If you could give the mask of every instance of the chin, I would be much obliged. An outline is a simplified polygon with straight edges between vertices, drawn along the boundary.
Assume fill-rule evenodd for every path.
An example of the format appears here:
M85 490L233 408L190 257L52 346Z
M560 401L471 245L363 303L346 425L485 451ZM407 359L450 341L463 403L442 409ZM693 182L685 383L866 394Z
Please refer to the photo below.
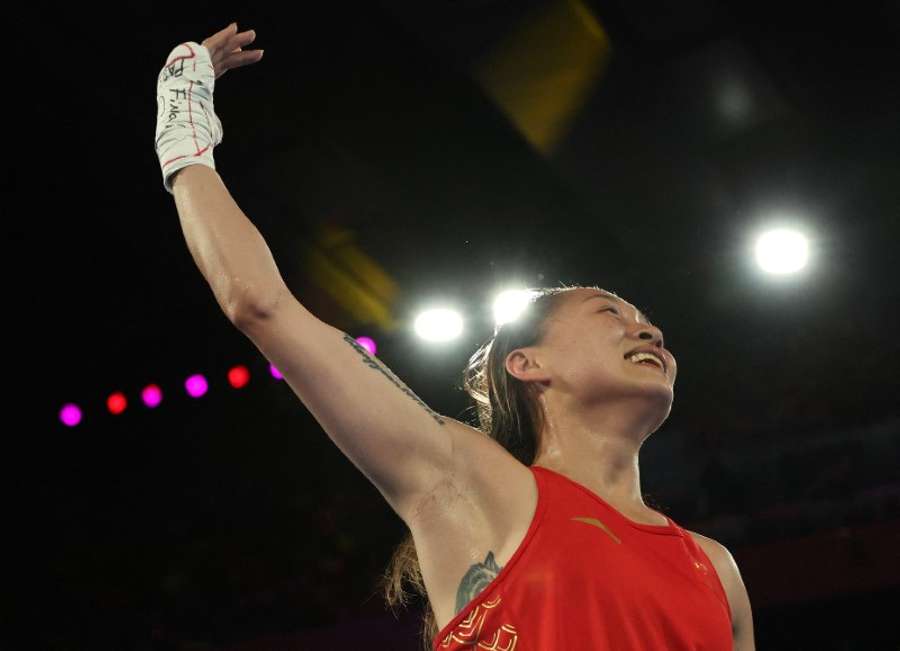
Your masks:
M660 411L655 421L655 425L650 429L649 434L651 434L659 429L665 422L671 413L672 401L671 399L660 403Z
M657 382L652 385L644 384L642 392L644 395L651 396L658 401L660 408L665 410L666 418L670 412L674 399L674 387L670 384L661 382Z

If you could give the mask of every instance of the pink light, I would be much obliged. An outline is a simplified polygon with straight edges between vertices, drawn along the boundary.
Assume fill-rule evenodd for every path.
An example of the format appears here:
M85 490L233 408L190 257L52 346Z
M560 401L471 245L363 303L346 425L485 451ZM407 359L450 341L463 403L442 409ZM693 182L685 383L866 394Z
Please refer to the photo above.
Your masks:
M145 405L149 408L155 408L162 402L162 393L160 388L156 385L149 385L142 390L142 399Z
M284 379L282 375L274 365L270 363L270 368L269 366L270 373L274 378L279 380Z
M70 403L63 406L59 413L59 417L62 423L69 427L73 427L79 424L82 419L82 413L79 407L74 404Z
M187 392L191 397L198 398L206 394L208 388L208 384L205 378L200 373L195 375L191 376L186 380L185 385Z
M364 347L371 355L375 355L377 348L374 340L368 337L363 336L356 339L357 343Z
M248 369L244 366L236 366L228 371L228 378L229 382L233 388L238 389L242 388L248 384L250 377Z
M107 397L107 407L110 413L114 415L118 415L124 412L127 407L127 400L125 396L122 392L116 392Z

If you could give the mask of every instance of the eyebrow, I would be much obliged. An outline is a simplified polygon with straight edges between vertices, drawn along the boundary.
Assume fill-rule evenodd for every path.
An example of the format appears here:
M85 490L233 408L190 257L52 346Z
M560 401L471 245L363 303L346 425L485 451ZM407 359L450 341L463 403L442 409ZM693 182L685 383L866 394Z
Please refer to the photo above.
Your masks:
M588 297L581 303L597 298L609 300L615 302L621 303L620 299L616 296L604 294L595 294ZM651 321L639 310L637 310L639 317L642 317L646 321L648 325L653 325Z

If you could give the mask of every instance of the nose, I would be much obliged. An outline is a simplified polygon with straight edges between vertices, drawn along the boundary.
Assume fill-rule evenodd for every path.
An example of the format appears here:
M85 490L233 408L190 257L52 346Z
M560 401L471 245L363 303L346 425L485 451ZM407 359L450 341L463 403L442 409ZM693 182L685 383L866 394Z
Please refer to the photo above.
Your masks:
M664 347L664 339L662 331L658 328L651 325L639 324L640 330L638 334L639 338L646 340L653 340L656 346L660 347Z

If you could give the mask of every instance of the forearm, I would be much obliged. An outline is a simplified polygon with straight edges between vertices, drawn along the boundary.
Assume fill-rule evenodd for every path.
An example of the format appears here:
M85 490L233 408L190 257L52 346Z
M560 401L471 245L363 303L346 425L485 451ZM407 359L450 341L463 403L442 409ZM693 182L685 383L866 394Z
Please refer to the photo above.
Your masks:
M204 165L191 165L179 171L174 178L172 188L185 239L196 264L212 289L217 301L231 321L251 315L262 315L271 307L286 287L264 238L235 202L217 172Z

